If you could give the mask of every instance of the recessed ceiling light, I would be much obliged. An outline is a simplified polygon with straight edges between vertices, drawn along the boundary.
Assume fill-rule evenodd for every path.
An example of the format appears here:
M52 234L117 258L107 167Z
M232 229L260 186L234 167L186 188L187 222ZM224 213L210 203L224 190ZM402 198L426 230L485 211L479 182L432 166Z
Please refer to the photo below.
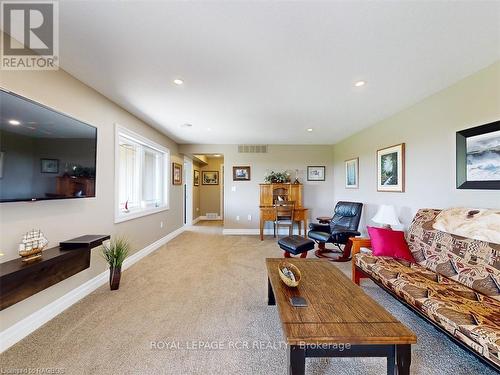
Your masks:
M185 82L181 79L174 79L173 82L177 85L181 85Z
M312 132L313 130L313 128L308 128L307 130L308 132Z
M219 154L215 154L212 156L216 157L220 157L222 155Z
M9 122L9 124L16 126L20 125L20 121L12 119L12 120L7 121Z
M361 81L357 81L354 85L356 87L360 87L365 85L366 83L366 81L360 80Z

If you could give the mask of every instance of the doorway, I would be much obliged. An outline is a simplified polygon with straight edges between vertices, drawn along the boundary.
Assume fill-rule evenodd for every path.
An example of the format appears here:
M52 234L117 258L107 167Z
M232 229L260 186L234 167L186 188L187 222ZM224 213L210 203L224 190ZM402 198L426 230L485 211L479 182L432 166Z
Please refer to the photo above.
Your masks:
M192 202L193 223L203 222L206 225L223 227L224 211L224 156L221 154L197 154L193 156L193 171L194 179L193 183Z
M184 183L183 190L184 195L183 206L183 213L184 225L193 225L193 161L189 158L185 156L184 158L183 179Z

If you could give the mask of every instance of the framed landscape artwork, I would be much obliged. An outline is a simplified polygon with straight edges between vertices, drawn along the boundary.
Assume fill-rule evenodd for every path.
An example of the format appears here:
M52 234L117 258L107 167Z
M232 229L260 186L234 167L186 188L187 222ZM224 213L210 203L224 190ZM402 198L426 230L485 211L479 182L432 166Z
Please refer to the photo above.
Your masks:
M233 166L233 181L250 181L250 170L251 172L250 166Z
M500 190L500 121L491 123L460 131L456 133L456 183L458 189L481 189Z
M202 185L218 185L219 183L219 172L217 171L202 171Z
M325 181L325 166L308 166L307 169L307 180L310 181Z
M377 153L377 191L384 192L404 192L405 186L405 143L401 143L393 146L378 150Z
M172 181L173 185L181 185L182 183L182 165L178 163L171 163L173 164L172 171Z
M354 159L346 160L345 163L345 187L348 188L352 189L356 189L360 186L358 185L359 173L359 158L352 158Z
M59 173L59 160L57 159L41 159L41 173L52 173L56 174Z
M200 184L200 174L198 170L194 170L194 174L193 179L194 186L199 186Z

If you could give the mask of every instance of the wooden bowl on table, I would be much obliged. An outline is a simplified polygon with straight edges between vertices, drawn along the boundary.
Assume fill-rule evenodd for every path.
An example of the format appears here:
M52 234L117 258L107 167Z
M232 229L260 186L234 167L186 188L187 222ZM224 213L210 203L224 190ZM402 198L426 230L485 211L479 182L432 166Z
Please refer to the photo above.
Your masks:
M294 265L288 262L284 261L283 261L279 263L278 268L279 275L281 279L287 286L292 287L296 287L299 285L301 278L301 273L299 269ZM286 273L286 269L287 270L293 274L293 278L289 277Z

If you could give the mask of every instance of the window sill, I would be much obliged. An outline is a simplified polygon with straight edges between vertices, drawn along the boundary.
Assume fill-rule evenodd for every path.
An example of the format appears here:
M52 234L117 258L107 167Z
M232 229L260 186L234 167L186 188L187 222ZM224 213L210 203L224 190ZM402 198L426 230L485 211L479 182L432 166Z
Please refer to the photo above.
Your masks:
M168 210L168 207L164 207L154 208L131 213L127 214L120 214L116 215L115 213L115 217L114 224L119 223L127 221L154 214L164 211Z

